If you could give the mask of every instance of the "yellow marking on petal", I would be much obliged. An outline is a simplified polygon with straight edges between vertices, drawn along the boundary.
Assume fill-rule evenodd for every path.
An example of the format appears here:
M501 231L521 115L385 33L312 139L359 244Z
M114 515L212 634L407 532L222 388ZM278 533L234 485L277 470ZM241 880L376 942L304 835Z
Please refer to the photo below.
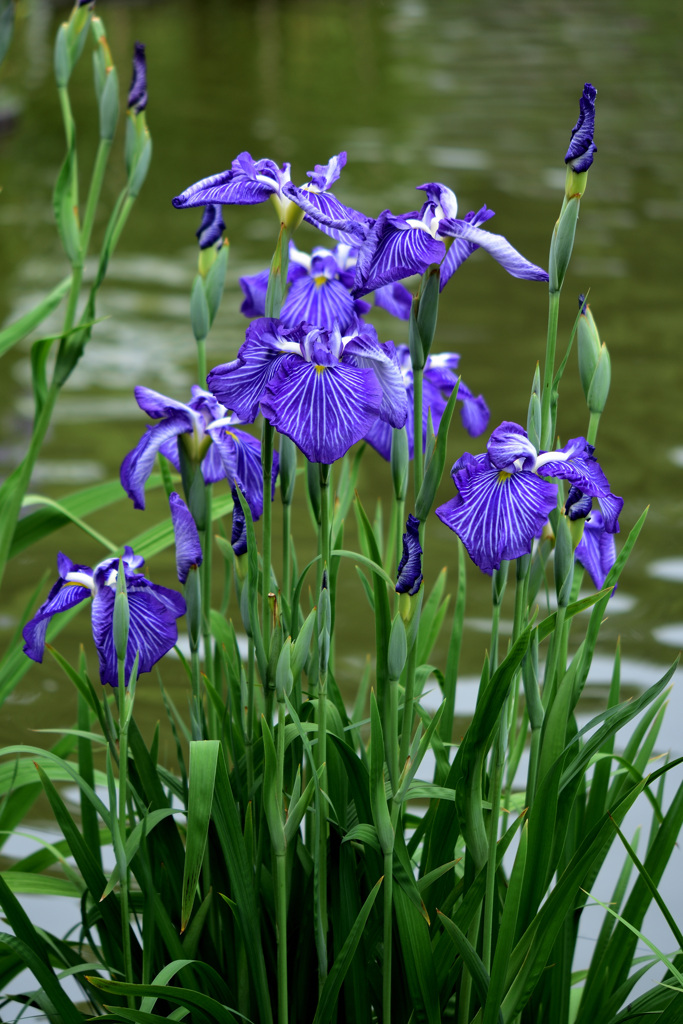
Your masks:
M235 440L237 440L236 436L233 432L226 430L225 432L227 437L229 437Z
M316 365L315 364L315 369L317 374L322 374L327 368L326 366Z
M513 475L505 470L500 470L498 474L498 482L503 483Z
M327 278L323 275L316 275L312 278L317 288L319 288L327 282Z

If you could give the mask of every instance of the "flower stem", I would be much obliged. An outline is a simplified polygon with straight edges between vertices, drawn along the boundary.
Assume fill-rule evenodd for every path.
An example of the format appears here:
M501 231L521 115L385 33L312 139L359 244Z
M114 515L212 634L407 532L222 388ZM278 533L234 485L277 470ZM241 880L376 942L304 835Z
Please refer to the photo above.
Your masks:
M423 431L422 427L423 415L423 369L413 368L413 415L414 437L414 491L416 500L422 485L424 472L423 465Z
M286 849L281 853L277 853L275 859L277 954L278 1024L287 1024L288 1020L287 936L287 892L286 869ZM277 759L277 780L276 784L277 800L282 801L284 794L285 721L285 704L279 700L278 705Z
M271 554L272 520L272 504L271 500L272 482L273 440L274 428L265 418L263 422L262 441L263 499L262 565L262 622L263 638L265 649L269 651L270 633L270 617L268 599L270 588Z
M393 850L384 854L384 919L382 976L383 980L383 1024L391 1024L392 964L392 934L393 912Z
M86 259L97 206L112 145L112 140L100 138L87 199L81 236L81 248L83 259Z
M589 425L586 439L589 444L595 445L601 414L597 412L591 412L590 414Z
M541 440L541 449L550 450L552 443L553 433L552 412L551 405L554 374L559 310L560 291L549 293L549 309L546 352L542 393L541 412L542 429Z
M406 681L404 697L404 704L399 753L399 770L404 766L408 756L413 720L413 703L415 686L416 664L416 650L417 644L415 641L408 652L406 675Z

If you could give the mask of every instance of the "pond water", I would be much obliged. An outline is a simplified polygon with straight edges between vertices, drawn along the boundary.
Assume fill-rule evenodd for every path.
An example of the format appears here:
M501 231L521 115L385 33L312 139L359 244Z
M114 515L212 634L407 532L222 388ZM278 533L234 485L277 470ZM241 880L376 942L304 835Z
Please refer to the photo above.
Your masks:
M622 638L624 692L635 692L660 677L683 643L683 365L680 353L683 306L679 260L683 245L683 86L679 48L682 12L661 0L609 0L549 6L537 0L456 4L443 0L292 0L225 3L217 0L106 4L100 8L124 86L134 39L147 44L149 99L147 115L154 143L153 165L102 290L93 340L62 397L30 490L55 496L113 477L145 427L132 390L140 383L185 401L195 377L188 294L195 273L197 212L173 211L169 200L189 183L225 168L241 150L292 163L294 181L344 148L349 158L336 192L343 201L374 215L387 206L399 213L420 204L413 189L423 181L441 180L457 191L461 212L486 204L497 212L491 225L533 261L544 265L564 182L563 157L585 80L598 86L597 157L591 171L560 315L561 347L568 340L579 292L586 292L612 359L612 393L601 425L597 453L615 492L626 498L621 530L626 534L647 504L651 511L602 632L587 707L597 707L604 696L617 637ZM16 37L2 72L0 104L8 131L0 141L0 316L6 321L25 311L68 271L52 226L51 191L64 152L61 123L52 76L52 39L63 10L35 0L19 7ZM465 265L443 293L435 350L461 352L463 376L474 392L486 395L493 426L504 419L525 422L531 378L545 346L547 293L543 285L513 280L481 252ZM277 224L268 206L225 210L232 251L227 290L209 341L209 365L233 358L243 337L238 277L268 264ZM0 743L35 741L29 730L71 721L76 698L52 663L30 669L0 715ZM57 549L90 564L103 555L94 543L71 527L16 559L5 577L0 612L3 645L43 572L53 576ZM0 379L0 474L8 473L26 448L32 408L28 344L4 357ZM374 637L353 570L342 574L346 616L337 625L338 676L351 695ZM465 715L486 648L490 582L469 565L468 612L459 713ZM97 140L88 60L76 69L72 91L85 173ZM133 511L126 500L95 519L99 530L121 543L164 516L162 503L151 499L148 514ZM561 395L559 428L564 439L586 432L585 406L573 357ZM428 580L443 566L456 573L455 541L445 527L432 522L425 573ZM368 509L390 490L387 469L370 450L362 463L359 490ZM661 747L681 753L679 678L661 737ZM158 689L150 676L138 690L138 709L150 729L160 712ZM60 648L70 655L84 639L95 667L85 616L60 637ZM456 416L449 455L484 449L464 434ZM309 544L303 492L299 487L297 540L302 562ZM407 341L405 325L376 314L381 337ZM172 562L160 556L150 565L155 581L173 583ZM104 198L112 202L122 182L120 146ZM300 248L325 242L305 225L296 238ZM169 673L182 701L184 684ZM446 478L441 501L454 493ZM434 658L445 657L445 635Z

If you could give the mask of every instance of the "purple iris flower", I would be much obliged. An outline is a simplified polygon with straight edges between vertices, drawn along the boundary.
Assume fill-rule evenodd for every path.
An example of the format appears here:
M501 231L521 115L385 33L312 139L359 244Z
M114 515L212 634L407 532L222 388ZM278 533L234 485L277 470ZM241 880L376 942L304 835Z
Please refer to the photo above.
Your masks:
M557 451L537 452L522 427L514 423L504 422L492 433L487 446L487 453L474 456L467 452L453 465L452 476L459 494L435 510L440 519L460 537L472 559L482 571L489 574L500 566L501 561L514 559L530 552L533 539L539 535L551 510L557 506L557 485L543 478L565 479L585 494L597 498L602 510L605 531L612 534L618 531L618 516L623 506L623 499L612 494L606 477L593 454L594 448L582 437L573 439Z
M459 220L457 216L457 199L450 189L439 183L426 183L416 188L426 192L427 198L420 211L397 215L386 209L374 220L357 212L355 221L347 216L337 221L327 216L316 216L315 210L302 192L289 185L287 192L305 211L307 219L334 238L344 234L359 249L353 294L361 296L373 290L415 274L421 274L431 264L441 264L441 289L464 261L480 247L494 257L512 276L532 280L548 280L547 272L528 261L501 236L484 230L480 227L495 214L485 206Z
M292 439L311 462L330 463L342 457L352 444L363 438L378 417L397 427L404 426L408 410L406 392L392 342L380 343L373 327L365 323L349 335L343 336L337 326L331 331L305 323L289 328L276 318L263 318L250 323L236 361L213 368L206 380L213 394L246 421L253 421L259 410L279 431Z
M587 570L596 588L601 590L604 585L606 577L616 560L616 547L613 533L607 531L603 513L592 509L593 500L591 496L583 493L578 487L572 485L565 503L565 512L571 520L585 519L583 535L575 551L576 560Z
M145 45L137 41L134 46L131 83L128 95L128 109L140 114L147 107L147 85L146 66Z
M42 662L48 623L54 614L69 609L89 597L93 598L91 613L93 637L99 658L100 677L103 684L118 685L118 668L113 636L113 621L119 558L108 558L93 568L74 563L61 552L58 556L59 579L52 588L47 599L23 629L24 651L33 661ZM125 661L125 678L130 678L136 655L138 658L138 675L148 671L177 643L177 618L186 613L184 598L175 591L155 584L136 572L143 562L141 556L135 556L131 548L126 546L123 560L130 617L128 643Z
M203 558L203 553L198 530L194 519L188 507L178 493L172 492L169 497L169 503L175 539L176 555L176 571L180 583L185 584L191 569L201 565Z
M419 590L423 580L422 569L422 549L419 538L419 520L410 513L406 525L406 531L403 535L403 548L402 557L398 566L397 573L396 592L400 594L406 593L413 597Z
M580 102L580 111L578 119L572 130L569 147L565 156L565 162L577 173L587 172L593 161L593 154L598 150L593 141L595 117L595 101L598 90L591 84L586 82Z
M179 470L178 441L185 444L194 462L200 463L204 481L208 484L224 479L238 484L248 500L254 518L258 520L263 510L261 455L260 441L235 427L245 421L234 415L226 416L226 409L209 393L194 384L189 404L182 403L141 386L135 387L135 395L139 406L151 417L161 421L148 427L137 446L123 460L120 476L122 486L134 503L134 508L145 508L145 484L152 471L156 456L159 451ZM272 475L273 494L279 465L279 456L274 452Z
M428 419L430 411L434 430L437 431L449 397L457 381L457 369L460 357L457 353L431 354L427 359L423 373L423 451L426 446ZM475 397L461 379L458 391L458 400L462 401L460 413L463 426L471 436L476 437L484 432L488 424L490 412L482 395ZM386 421L376 420L364 439L373 446L385 460L390 461L392 434L391 427ZM405 345L398 345L395 350L407 395L408 407L413 408L413 372L409 348ZM406 423L410 458L414 458L414 425L412 416L408 416Z
M289 291L280 313L280 321L290 328L304 322L332 331L335 325L345 334L360 326L360 318L370 310L370 304L351 295L356 272L357 250L342 242L331 250L324 247L315 247L310 255L300 250L290 240L288 278ZM257 274L240 278L240 285L245 296L241 311L247 317L264 316L269 273L267 269ZM412 300L409 291L398 283L378 289L375 295L375 303L401 319L409 319Z
M287 162L280 167L268 158L255 161L248 152L243 152L233 161L230 169L203 179L190 186L172 200L174 207L180 209L208 204L239 205L254 205L272 199L282 223L295 226L301 214L297 202L286 192L286 187L291 184L291 165ZM314 171L307 172L310 182L295 191L304 193L313 209L322 216L343 221L357 216L354 212L343 206L329 190L338 178L346 162L346 152L332 157L327 165L316 165Z
M205 207L200 226L196 233L200 249L206 249L222 241L222 236L225 229L225 224L222 217L222 208L220 204L210 204Z

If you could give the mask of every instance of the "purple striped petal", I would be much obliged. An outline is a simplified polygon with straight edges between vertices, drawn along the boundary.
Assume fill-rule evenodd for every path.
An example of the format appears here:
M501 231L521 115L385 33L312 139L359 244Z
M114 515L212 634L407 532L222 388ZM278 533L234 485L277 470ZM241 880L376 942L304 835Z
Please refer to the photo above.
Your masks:
M613 533L606 530L603 515L599 512L592 512L585 524L583 536L576 549L575 555L576 559L588 572L597 590L603 589L606 577L616 560L616 547Z
M391 458L392 428L389 423L384 420L377 418L372 424L363 439L374 448L382 458L389 462ZM409 445L409 458L413 458L413 434L411 420L411 416L408 416L406 423Z
M311 277L307 275L300 278L293 283L281 311L280 317L282 322L292 327L302 322L306 322L331 331L337 323L343 333L356 323L354 299L341 282L318 277Z
M402 540L402 556L397 569L397 581L395 589L398 594L407 593L413 597L419 590L423 579L422 570L422 549L419 538L419 520L413 515L409 514Z
M548 275L546 271L530 262L524 257L501 235L494 234L472 225L465 220L455 219L442 220L439 226L439 233L443 235L471 243L484 249L510 274L515 277L530 280L537 280L548 281Z
M311 184L321 191L326 191L340 178L341 171L346 164L347 158L347 152L343 151L336 155L331 157L329 162L325 165L315 165L314 171L308 171L307 175L311 180Z
M392 427L399 428L405 424L408 414L408 401L406 388L397 358L393 343L378 343L375 329L366 324L362 332L345 343L342 362L371 369L375 375L382 389L382 401L379 413L380 418L387 421Z
M283 185L290 180L290 164L284 164L280 169L272 160L266 159L255 161L248 152L243 152L234 160L230 169L200 180L186 189L172 200L174 207L183 208L211 204L221 204L252 205L266 201L272 194L281 194Z
M318 193L305 187L299 189L291 183L283 187L283 193L304 211L306 221L337 241L353 247L358 246L366 236L371 219L359 212L342 204L330 192Z
M122 463L120 473L121 484L125 492L133 501L135 509L145 509L145 484L152 471L157 454L170 441L181 434L192 432L192 426L188 422L189 417L181 412L168 417L158 424L147 427L145 433L136 447L126 455Z
M191 512L179 494L172 492L169 497L169 502L175 539L176 555L176 570L180 584L185 584L191 568L201 565L203 558L202 548L196 524Z
M439 208L443 218L456 218L458 207L457 198L451 189L441 183L435 182L429 182L416 187L417 190L424 191L427 195L427 201L426 208L433 212L440 212L436 209ZM422 213L425 213L425 207L423 207Z
M292 439L311 462L331 463L342 457L355 442L361 440L378 414L382 400L382 390L373 370L343 364L320 366L295 356L288 356L280 361L277 374L269 383L262 404L263 414L279 431Z
M526 431L518 424L508 421L503 421L492 433L487 444L487 451L492 463L497 469L505 470L512 466L518 459L522 459L522 469L534 469L537 457L537 451L528 438Z
M605 517L605 527L609 533L619 532L618 517L623 507L623 499L611 493L608 479L593 454L594 449L582 436L570 440L564 447L554 452L544 452L539 454L535 470L545 476L567 480L585 494L597 497Z
M187 415L188 429L192 429L193 421L192 412L187 404L173 399L149 388L137 385L134 390L135 397L139 407L152 418L157 419L172 415L177 412L183 412Z
M408 226L407 221L416 218L417 214L395 216L386 209L373 224L358 254L354 293L360 296L385 285L422 272L432 263L440 263L446 253L444 243L433 238L426 229Z
M565 156L565 163L570 165L575 172L580 173L588 170L593 161L593 154L598 150L593 142L595 115L595 101L598 90L591 84L586 82L580 102L580 111L578 119L572 131L569 147Z
M452 275L473 252L477 250L480 246L471 241L467 241L462 238L455 238L448 249L441 267L440 290L442 290ZM471 211L466 214L464 221L472 226L479 227L493 217L495 213L484 205L478 212Z
M216 367L210 371L207 380L210 390L226 408L234 410L244 422L253 422L258 412L258 407L268 382L277 371L282 356L288 352L299 351L298 341L301 333L285 327L276 318L262 318L249 324L246 333L246 340L240 349L236 360Z
M76 565L60 552L58 559L60 578L52 587L45 602L41 606L33 617L24 627L22 633L24 641L23 652L33 660L42 663L47 628L53 615L73 607L93 595L93 569L84 565Z
M463 404L460 413L462 423L467 432L473 437L481 435L487 428L490 417L490 411L482 394L476 397L463 394L463 385L461 381L458 393L458 399L462 398Z
M453 499L436 509L437 516L460 537L471 558L483 572L490 574L501 565L501 561L514 559L530 552L534 537L541 531L550 511L557 505L557 487L529 472L507 473L498 469L486 456L473 457L467 453L453 466L453 474L459 492Z
M154 666L177 642L177 628L176 619L186 612L185 600L176 592L154 584L142 577L126 574L127 592L130 615L129 635L125 661L125 676L128 681L137 654L139 651L138 674L150 671ZM113 616L115 592L115 585L106 585L99 588L93 600L92 611L92 623L93 635L99 658L101 682L116 687L118 683L117 661L113 638Z
M245 554L247 550L247 539L246 518L236 489L233 485L232 491L233 505L233 512L231 538L231 544L235 555L238 556Z

